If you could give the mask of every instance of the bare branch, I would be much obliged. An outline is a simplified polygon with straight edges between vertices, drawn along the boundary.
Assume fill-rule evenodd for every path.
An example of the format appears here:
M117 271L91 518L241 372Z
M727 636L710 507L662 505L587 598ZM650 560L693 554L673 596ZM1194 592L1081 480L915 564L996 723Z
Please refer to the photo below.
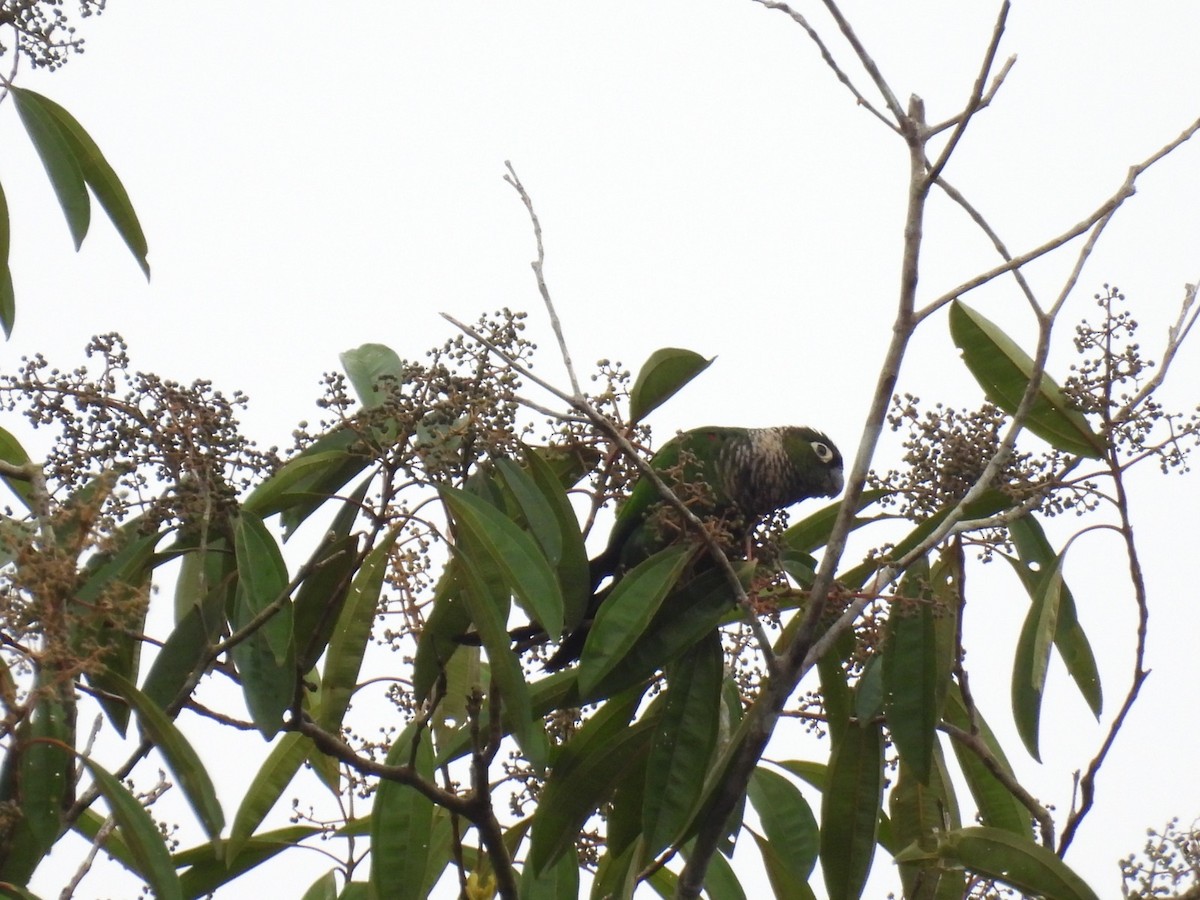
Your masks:
M557 313L544 278L544 250L541 226L531 198L518 177L512 164L506 160L505 165L509 174L504 176L504 180L516 189L528 211L534 231L537 251L537 258L531 264L539 290L547 310L571 384L574 396L579 399L583 396Z
M1010 0L1004 0L994 27L991 41L986 51L969 99L962 113L958 116L952 133L941 153L926 177L932 182L937 179L956 148L971 119L982 107L983 94L988 75L994 63L1010 8ZM1013 61L1011 57L997 79L995 87L998 88Z
M898 126L865 98L838 64L817 31L811 26L805 17L786 3L773 0L753 0L766 8L781 11L788 15L805 30L809 37L816 45L823 59L838 79L855 97L857 104L865 108L891 130L899 132Z

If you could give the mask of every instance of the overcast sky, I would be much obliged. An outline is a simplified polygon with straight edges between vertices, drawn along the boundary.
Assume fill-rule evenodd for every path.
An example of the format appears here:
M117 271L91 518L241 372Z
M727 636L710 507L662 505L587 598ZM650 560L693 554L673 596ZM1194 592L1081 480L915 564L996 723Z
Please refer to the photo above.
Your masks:
M184 381L203 376L253 398L244 422L259 443L287 445L297 420L315 417L319 378L346 348L377 340L412 358L452 334L438 312L469 319L500 306L528 310L538 342L551 348L529 264L534 246L525 209L501 177L510 159L534 198L545 231L546 275L575 358L582 367L603 356L636 366L656 347L674 344L719 357L715 365L654 418L660 435L700 424L815 424L852 457L895 301L908 163L904 144L852 100L796 24L747 0L306 4L276 2L114 3L102 17L80 23L88 51L55 75L21 71L16 83L49 94L83 122L125 182L148 236L153 277L149 287L99 210L82 252L76 256L46 180L11 107L0 108L0 174L10 207L17 324L0 366L36 351L69 368L92 333L118 330L129 340L134 365ZM1200 8L1193 4L1017 0L999 56L1020 56L993 106L978 116L946 173L1018 252L1081 219L1117 189L1127 170L1200 116ZM1099 782L1098 805L1068 858L1103 896L1115 894L1118 857L1140 847L1146 827L1200 814L1195 764L1198 617L1187 558L1196 538L1198 481L1145 473L1133 509L1152 588L1151 679ZM1106 280L1120 285L1136 309L1146 354L1156 356L1187 282L1200 279L1200 143L1184 147L1143 178L1084 273L1066 321L1094 314L1090 298ZM921 95L931 122L953 115L968 93L996 14L996 3L874 1L844 8L899 97ZM1007 718L1008 666L1027 600L1014 581L971 606L970 662L998 678L974 688L1024 781L1062 817L1070 804L1071 771L1084 767L1103 736L1055 661L1047 702L1044 766L1024 757ZM1106 727L1129 683L1133 614L1111 536L1077 543L1067 573L1104 674ZM927 224L920 295L928 300L996 261L989 244L957 210L937 196ZM900 389L958 405L978 403L980 393L959 365L942 316L929 321L906 363ZM967 298L1027 342L1034 332L1017 291L1006 282ZM1181 357L1167 401L1188 409L1200 399L1200 346ZM817 3L803 7L865 93L876 99ZM1074 254L1032 266L1028 273L1045 300L1056 293ZM1050 367L1062 377L1070 361L1069 328L1062 329ZM322 869L314 853L311 872L292 860L298 894ZM557 378L555 357L546 351L539 370ZM237 789L223 798L230 817Z

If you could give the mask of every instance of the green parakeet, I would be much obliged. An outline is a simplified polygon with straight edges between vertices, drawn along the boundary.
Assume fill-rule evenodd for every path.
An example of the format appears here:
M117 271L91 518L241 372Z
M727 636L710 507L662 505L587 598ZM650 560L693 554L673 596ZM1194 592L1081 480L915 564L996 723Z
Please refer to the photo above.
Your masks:
M834 444L822 433L807 427L790 426L766 428L704 427L684 432L661 447L650 463L670 489L701 519L718 522L729 551L736 552L762 517L807 498L835 496L843 487L843 458ZM679 512L664 502L651 481L642 476L619 509L606 549L590 563L594 587L610 574L615 578L656 552L672 544L687 531ZM586 633L586 624L568 637L546 666L551 670L561 668L579 656ZM603 591L594 600L592 613L607 593Z

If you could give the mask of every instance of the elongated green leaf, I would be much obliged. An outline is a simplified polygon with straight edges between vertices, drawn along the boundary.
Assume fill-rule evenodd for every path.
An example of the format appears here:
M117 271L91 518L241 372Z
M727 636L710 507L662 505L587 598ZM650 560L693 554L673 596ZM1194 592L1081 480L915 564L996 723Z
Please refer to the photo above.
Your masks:
M668 668L668 688L662 714L653 737L647 765L641 823L647 855L654 856L669 845L683 830L701 793L708 766L716 746L721 718L721 692L724 673L724 659L719 638L714 631Z
M293 607L294 632L296 636L297 666L300 671L308 671L314 667L326 649L342 615L359 560L358 536L331 529L312 556L310 573L297 589Z
M557 580L546 558L532 537L490 504L463 491L443 486L439 492L454 517L460 540L467 542L472 551L485 554L500 573L527 615L550 634L561 634L563 627L563 601Z
M10 337L15 321L15 304L9 260L10 240L10 224L6 196L0 185L0 326L3 330L6 338Z
M263 511L259 511L257 502L253 511L264 516L279 510L285 539L289 539L309 516L333 497L353 478L361 473L375 457L370 442L358 431L345 424L320 437L284 466L277 475L295 464L304 471L291 481L272 498L270 489L262 501ZM350 499L364 496L370 480L369 477L352 492ZM322 463L309 466L298 461L324 456Z
M30 462L30 458L18 440L8 431L0 426L0 459L15 466L25 466ZM28 510L32 511L31 500L32 485L30 481L3 474L0 478Z
M722 854L714 854L711 859L705 876L704 891L709 900L746 900L746 894L737 876L728 860ZM691 845L682 850L681 855L686 859Z
M519 894L522 900L560 900L579 896L579 873L580 869L577 859L569 854L563 854L543 872L536 872L532 865L527 864L522 868Z
M343 367L363 406L369 409L377 407L386 401L391 393L402 384L404 376L404 363L393 350L385 345L377 343L366 343L356 348L342 352L339 357Z
M337 885L336 869L331 869L317 879L302 896L300 900L339 900Z
M55 120L79 167L83 178L112 222L118 233L133 255L147 278L151 275L147 258L148 246L140 224L126 190L94 141L75 118L62 107L48 98L25 89L22 92L27 101L33 99Z
M1057 626L1054 635L1054 643L1071 677L1095 716L1099 718L1103 705L1102 689L1098 669L1091 646L1079 620L1073 596L1064 582L1060 590ZM1032 600L1043 588L1043 581L1056 570L1062 573L1058 555L1052 548L1036 518L1032 515L1027 515L1009 525L1009 532L1020 556L1020 564L1012 562Z
M264 833L240 843L235 852L230 852L231 841L210 841L175 854L173 861L177 869L188 869L180 878L185 897L200 898L210 894L256 866L282 852L297 847L304 838L325 833L322 828L311 826L291 826L278 830Z
M979 825L945 833L939 848L942 858L962 865L969 870L1012 886L1023 892L1061 900L1098 900L1097 896L1087 884L1058 857L1031 839L1018 837L1004 830Z
M797 552L808 554L825 545L842 504L838 502L831 503L789 526L780 539L784 546ZM863 491L860 496L857 506L858 512L888 495L889 491L876 489ZM873 517L856 520L852 528L875 521Z
M381 900L421 900L429 866L434 814L433 802L413 787L384 779L379 786L371 816L371 862L369 896ZM407 765L414 759L416 775L430 782L434 779L434 762L428 732L409 726L391 746L387 759L389 765Z
M852 900L861 896L874 855L883 793L883 743L880 725L850 722L832 754L829 770L829 785L822 798L820 855L826 887L831 900Z
M721 572L709 571L670 591L647 628L618 662L583 695L583 699L595 699L608 696L648 677L687 650L733 616L735 607L734 593ZM736 565L741 583L745 586L753 576L756 567L750 562Z
M273 604L278 604L279 610L260 629L278 662L285 660L292 646L292 603L284 596L289 582L287 568L279 548L260 518L242 511L235 524L234 538L240 588L250 616L258 615ZM243 627L247 621L240 621L236 627Z
M796 870L784 853L774 842L751 830L751 834L758 848L775 897L786 897L792 900L815 900L815 896L807 882L797 878Z
M657 553L634 568L618 582L600 608L586 639L579 669L579 689L586 695L620 662L647 629L663 601L677 581L693 550L690 545L675 545Z
M630 421L639 421L667 400L710 365L713 359L706 359L693 351L677 348L662 348L653 352L641 369L630 392Z
M111 773L85 757L80 757L106 801L123 839L138 866L139 873L150 885L159 900L183 900L183 893L179 878L162 834L144 807Z
M953 787L940 744L935 744L929 780L924 784L915 776L911 768L901 761L898 780L888 796L896 845L904 848L914 845L926 850L935 850L939 834L962 826ZM936 860L924 859L900 864L900 875L905 888L905 897L914 900L941 900L944 896L958 900L963 896L964 878L961 870L948 870Z
M134 522L121 530L114 541L114 549L98 553L88 560L86 578L71 602L79 624L75 638L81 652L98 652L98 665L87 674L88 683L100 691L98 699L108 718L123 738L131 707L112 695L121 696L121 691L109 682L113 677L130 683L137 682L142 643L138 636L144 633L150 602L150 585L155 547L162 535L157 533L138 536L140 523ZM101 595L120 616L100 618L92 613Z
M928 784L938 715L937 707L937 684L938 670L933 601L928 560L922 556L909 567L901 584L898 598L892 603L885 629L882 669L887 724L901 759L922 784Z
M311 742L300 734L293 732L282 736L267 756L247 790L235 815L226 848L228 858L232 859L241 853L250 838L296 774L311 749Z
M311 500L311 484L321 481L332 473L339 471L351 456L344 449L334 449L295 457L286 463L252 491L243 504L242 509L263 518L286 509L295 502Z
M540 547L543 554L552 567L557 567L562 557L562 533L552 507L534 480L520 465L508 458L497 458L494 462L497 471L517 504L522 518Z
M1014 662L1012 678L1012 695L1014 720L1022 740L1031 756L1040 762L1039 741L1040 715L1053 639L1058 627L1058 618L1062 594L1061 557L1053 568L1041 579L1019 636Z
M499 688L505 709L511 717L513 734L534 767L543 766L548 749L548 742L541 720L533 715L528 686L518 658L512 649L506 628L507 598L497 596L462 545L455 546L456 572L459 578L462 594L488 655L494 685Z
M1033 359L996 325L981 314L957 300L951 304L949 316L951 335L961 352L965 363L990 400L1010 415L1015 413L1033 374ZM1092 429L1083 413L1072 406L1061 389L1047 374L1043 374L1036 399L1025 424L1029 430L1056 448L1079 456L1101 458L1105 443Z
M378 544L365 559L354 579L330 641L321 679L322 701L315 720L326 730L337 733L356 687L361 665L370 637L388 564L389 554L397 536L396 530L392 530Z
M6 749L2 777L4 801L20 811L9 829L4 854L0 859L0 881L25 884L57 840L62 830L61 813L72 789L71 752L75 740L73 712L64 701L47 689L38 701L31 720L23 721L17 730L15 746Z
M957 759L984 824L1006 830L1019 836L1029 836L1033 833L1030 813L990 770L972 749L955 740L952 745ZM947 694L944 719L964 731L972 729L959 687L955 684ZM980 739L1003 770L1011 776L1012 768L984 717L976 710L975 722Z
M536 874L546 871L561 856L574 848L575 838L586 820L611 792L627 770L636 764L638 754L648 752L655 719L646 715L637 723L628 725L643 692L639 688L613 698L596 712L555 757L551 774L545 783L533 821L529 862Z
M550 505L558 529L561 549L556 568L562 591L564 611L564 627L570 629L577 626L585 614L592 592L588 556L578 521L563 484L552 465L545 458L545 449L523 446L522 450L529 476Z
M769 844L778 855L778 860L770 864L778 873L772 882L786 873L786 881L806 886L818 857L820 842L820 832L815 816L801 792L789 779L770 769L760 765L755 770L749 783L748 796L759 818ZM777 896L792 896L776 889Z
M153 741L154 746L163 757L209 838L217 838L224 825L224 815L216 795L213 784L199 756L176 726L156 704L127 680L118 675L109 675L107 685L114 690L135 710L142 733Z
M67 221L76 250L80 247L90 225L90 202L81 166L59 122L43 102L44 98L33 92L9 85L9 91L13 98L20 118L43 164Z

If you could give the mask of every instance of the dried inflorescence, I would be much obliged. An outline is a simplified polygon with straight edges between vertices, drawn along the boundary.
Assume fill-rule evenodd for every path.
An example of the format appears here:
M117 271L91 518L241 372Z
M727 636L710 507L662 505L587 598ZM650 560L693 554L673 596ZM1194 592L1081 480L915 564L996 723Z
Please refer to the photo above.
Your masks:
M33 67L54 70L65 64L71 53L83 53L84 40L76 36L76 31L63 7L63 0L1 0L0 5L0 36L6 34L4 26L10 27L15 38L16 52L29 60ZM107 0L77 0L79 18L86 18L104 11ZM0 58L12 49L0 40Z
M236 497L278 464L274 449L263 451L242 435L236 414L248 401L240 391L228 397L203 379L185 385L151 374L130 370L126 344L118 334L95 337L85 350L88 357L100 360L100 372L93 374L85 365L68 372L51 367L42 355L24 359L17 374L0 376L0 396L5 409L22 411L35 428L52 428L56 433L43 465L49 492L61 501L100 479L112 480L99 509L94 511L96 534L110 533L130 515L144 514L144 529L150 531L165 523L184 525L214 522L234 509Z
M1200 437L1200 415L1167 411L1152 392L1143 392L1157 371L1155 362L1145 358L1135 338L1138 324L1129 311L1121 307L1126 299L1117 286L1107 285L1094 298L1102 313L1099 324L1094 325L1085 319L1076 328L1074 345L1082 359L1072 367L1063 389L1077 406L1098 419L1125 465L1150 457L1156 458L1163 473L1188 471L1187 455Z
M907 394L894 397L888 421L894 431L907 430L903 445L902 469L870 474L870 487L889 491L881 502L885 505L898 504L900 516L918 520L957 504L980 479L999 449L1007 415L990 402L975 410L959 410L939 404L922 412L919 397ZM1028 453L1012 453L991 486L1019 502L1049 488L1054 470L1055 455L1036 457Z
M1120 861L1123 884L1123 896L1129 900L1148 900L1152 898L1183 898L1200 896L1200 820L1194 821L1188 827L1180 829L1178 818L1172 818L1161 832L1149 828L1147 838L1140 855L1132 855Z

